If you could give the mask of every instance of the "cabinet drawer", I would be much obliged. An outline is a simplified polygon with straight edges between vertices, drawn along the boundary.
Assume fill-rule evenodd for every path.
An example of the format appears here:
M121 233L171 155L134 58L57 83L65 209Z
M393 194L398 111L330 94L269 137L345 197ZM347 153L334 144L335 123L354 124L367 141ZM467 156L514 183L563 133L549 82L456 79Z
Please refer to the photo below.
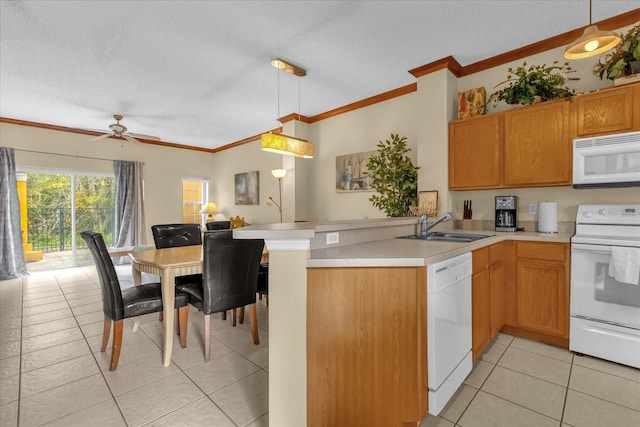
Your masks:
M489 247L489 264L491 265L495 264L504 260L504 245L503 243L499 243Z
M483 270L487 269L489 262L489 250L488 246L483 248L479 249L472 252L472 263L473 275Z
M550 260L563 262L567 259L565 253L566 245L565 244L551 243L542 243L518 242L516 251L518 258L529 258L541 260Z

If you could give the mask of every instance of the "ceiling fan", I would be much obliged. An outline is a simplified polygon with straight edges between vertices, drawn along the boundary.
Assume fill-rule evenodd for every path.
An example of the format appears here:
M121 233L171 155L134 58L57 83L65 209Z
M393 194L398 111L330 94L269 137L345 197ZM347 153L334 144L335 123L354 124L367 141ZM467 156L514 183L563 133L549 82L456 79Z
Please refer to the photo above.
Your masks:
M137 138L155 140L160 140L159 137L129 132L126 126L123 125L119 122L123 119L123 115L115 114L113 116L116 121L117 122L109 125L110 132L104 134L91 139L91 141L95 141L110 137L114 137L123 138L132 142L141 143Z

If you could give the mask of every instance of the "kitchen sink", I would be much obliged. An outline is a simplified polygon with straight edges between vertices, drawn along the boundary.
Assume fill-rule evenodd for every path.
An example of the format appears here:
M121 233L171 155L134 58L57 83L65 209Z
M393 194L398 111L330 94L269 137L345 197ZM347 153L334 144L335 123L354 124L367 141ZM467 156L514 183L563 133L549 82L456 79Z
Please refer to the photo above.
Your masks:
M463 243L467 243L479 240L493 236L494 235L476 234L467 233L445 232L431 232L424 235L410 235L398 237L399 238L417 240L435 241L452 242Z

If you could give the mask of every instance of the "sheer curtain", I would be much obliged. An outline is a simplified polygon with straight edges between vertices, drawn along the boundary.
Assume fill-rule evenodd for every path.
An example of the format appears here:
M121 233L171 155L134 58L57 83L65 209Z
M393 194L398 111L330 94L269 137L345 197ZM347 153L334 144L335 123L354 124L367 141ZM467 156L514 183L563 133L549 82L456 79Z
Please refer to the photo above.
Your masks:
M146 244L146 230L144 214L144 197L142 173L142 162L120 161L116 160L114 163L114 171L116 182L116 220L114 246L119 247L142 245Z
M0 279L5 280L19 277L28 274L23 249L20 210L17 188L14 153L13 148L0 147L0 261Z

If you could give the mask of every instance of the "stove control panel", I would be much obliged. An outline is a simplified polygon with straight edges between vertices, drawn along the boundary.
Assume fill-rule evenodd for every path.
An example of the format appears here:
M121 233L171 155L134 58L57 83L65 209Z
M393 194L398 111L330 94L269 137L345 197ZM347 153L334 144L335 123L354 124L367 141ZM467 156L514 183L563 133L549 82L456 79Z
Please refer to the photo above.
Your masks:
M629 224L640 225L640 204L619 204L615 205L579 205L576 221L578 223L589 223L616 224Z

